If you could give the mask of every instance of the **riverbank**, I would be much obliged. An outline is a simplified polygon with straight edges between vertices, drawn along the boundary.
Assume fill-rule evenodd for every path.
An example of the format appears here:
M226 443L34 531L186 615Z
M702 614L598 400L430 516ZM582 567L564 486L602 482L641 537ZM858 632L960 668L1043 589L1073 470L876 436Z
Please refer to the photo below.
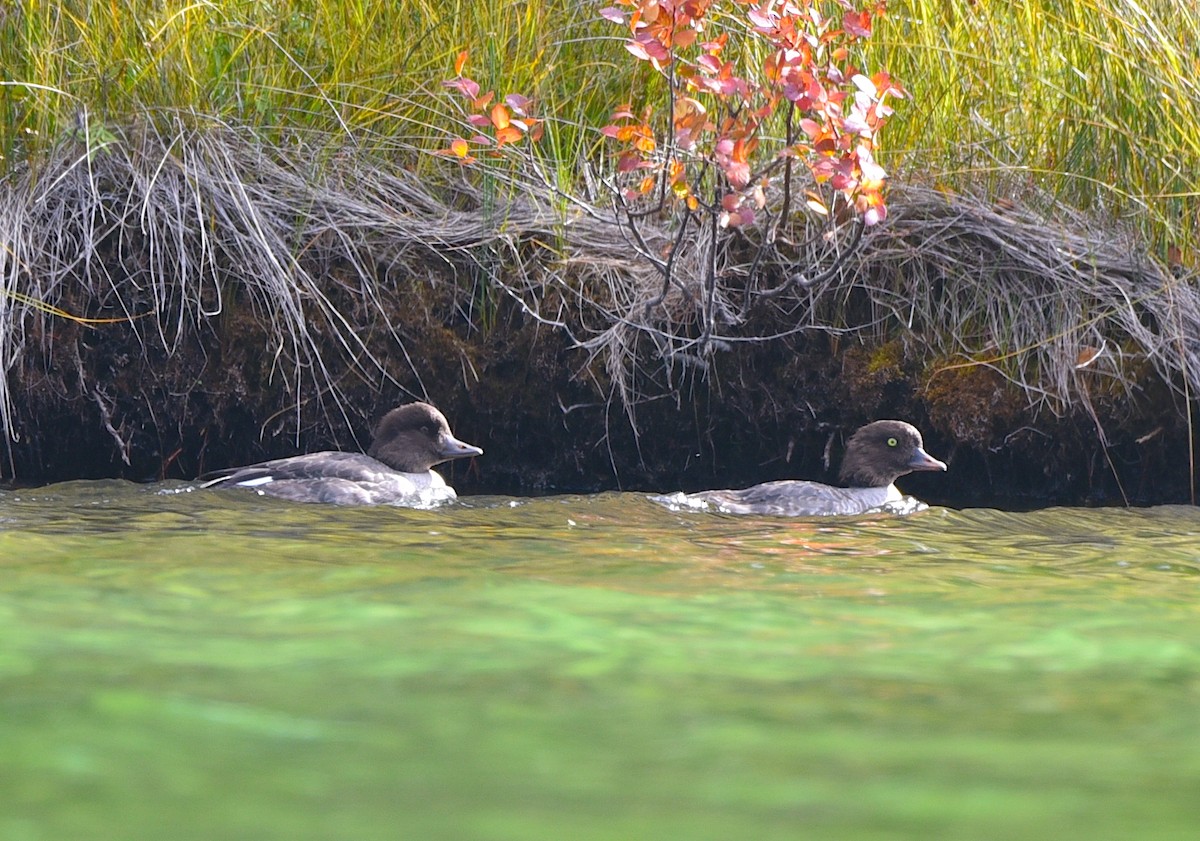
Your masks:
M894 188L889 223L867 232L851 258L819 284L757 298L734 238L728 241L720 287L708 297L684 283L667 298L602 208L564 205L556 191L531 179L481 188L461 179L439 188L401 168L266 149L247 133L211 130L172 136L130 130L98 155L64 143L42 168L0 184L8 250L2 336L8 477L32 483L83 477L190 478L205 470L318 448L366 448L372 423L394 403L427 398L443 408L462 437L483 445L488 455L453 471L459 492L536 493L614 489L668 490L831 475L845 435L866 419L891 416L913 420L952 469L947 476L909 480L925 496L957 504L1181 502L1191 497L1188 396L1200 390L1194 344L1178 337L1200 335L1200 298L1193 273L1160 264L1129 235L1091 222L1042 196L1016 190L994 199L912 185ZM813 244L808 263L814 275L831 256ZM717 325L705 342L696 341L704 317Z
M878 159L890 171L889 219L858 238L851 223L819 229L799 212L769 230L732 230L615 213L601 127L624 98L650 102L662 90L635 65L612 23L580 3L384 4L367 12L322 0L302 9L218 2L133 15L119 4L13 5L0 21L0 377L1 477L26 484L82 477L189 478L208 469L316 448L365 448L373 422L398 401L432 399L487 456L453 470L460 491L509 493L714 487L788 476L830 477L846 434L871 417L898 416L918 423L951 475L909 479L922 496L955 504L1134 503L1191 501L1194 481L1193 396L1200 390L1196 262L1200 144L1192 115L1200 98L1188 61L1200 22L1166 1L1044 0L1032 5L895 2L862 49L865 65L886 68L911 91L888 126ZM462 171L439 151L462 131L461 95L442 86L467 46L470 72L487 88L530 95L545 134L539 145ZM377 32L415 33L402 56ZM995 50L994 44L1039 44L1037 51ZM671 272L653 267L670 252Z

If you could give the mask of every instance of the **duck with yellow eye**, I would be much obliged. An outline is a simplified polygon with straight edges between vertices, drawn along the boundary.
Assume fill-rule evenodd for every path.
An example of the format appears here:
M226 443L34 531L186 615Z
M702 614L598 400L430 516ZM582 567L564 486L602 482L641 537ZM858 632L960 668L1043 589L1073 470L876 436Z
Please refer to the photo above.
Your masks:
M670 506L709 509L725 513L794 516L857 515L904 501L904 496L894 485L895 479L914 471L946 471L946 464L925 452L921 434L913 425L897 420L879 420L860 428L849 439L839 475L842 488L811 481L786 480L769 482L738 490L712 490L689 494L679 493L653 499Z

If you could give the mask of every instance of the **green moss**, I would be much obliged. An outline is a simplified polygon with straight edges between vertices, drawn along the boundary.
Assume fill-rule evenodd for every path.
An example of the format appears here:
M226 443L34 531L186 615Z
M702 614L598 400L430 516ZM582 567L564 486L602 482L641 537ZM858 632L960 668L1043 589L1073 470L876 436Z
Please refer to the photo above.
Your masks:
M895 339L873 347L853 346L842 352L840 384L846 389L850 404L870 415L878 414L885 406L896 403L897 392L910 390L909 379L906 367L912 367L907 358L907 350L902 341Z
M963 361L943 357L931 360L922 373L919 392L934 427L950 435L957 441L983 447L990 445L998 432L1010 430L1019 416L1028 409L1026 396L993 367L980 360Z

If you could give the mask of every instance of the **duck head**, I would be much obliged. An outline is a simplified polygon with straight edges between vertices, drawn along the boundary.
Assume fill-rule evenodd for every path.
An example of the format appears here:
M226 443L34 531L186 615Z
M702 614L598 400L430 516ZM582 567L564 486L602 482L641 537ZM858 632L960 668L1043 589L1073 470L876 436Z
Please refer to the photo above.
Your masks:
M921 433L911 424L895 420L881 420L869 424L857 430L849 440L839 476L841 482L848 487L884 487L890 485L899 477L914 471L947 470L946 464L924 452Z
M452 433L445 417L438 409L428 403L418 402L393 409L384 416L377 429L367 454L396 470L408 473L419 473L427 471L435 465L454 459L482 455L482 449L459 440Z

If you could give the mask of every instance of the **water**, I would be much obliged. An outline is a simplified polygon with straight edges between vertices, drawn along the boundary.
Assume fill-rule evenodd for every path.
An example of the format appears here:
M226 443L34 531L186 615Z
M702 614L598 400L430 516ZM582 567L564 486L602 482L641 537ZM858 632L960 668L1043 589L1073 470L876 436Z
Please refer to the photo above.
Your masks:
M91 839L514 839L1195 839L1200 827L1200 513L1193 509L1000 511L931 509L906 518L800 521L669 511L633 493L531 500L477 499L434 511L303 506L246 495L103 482L0 493L0 840Z

